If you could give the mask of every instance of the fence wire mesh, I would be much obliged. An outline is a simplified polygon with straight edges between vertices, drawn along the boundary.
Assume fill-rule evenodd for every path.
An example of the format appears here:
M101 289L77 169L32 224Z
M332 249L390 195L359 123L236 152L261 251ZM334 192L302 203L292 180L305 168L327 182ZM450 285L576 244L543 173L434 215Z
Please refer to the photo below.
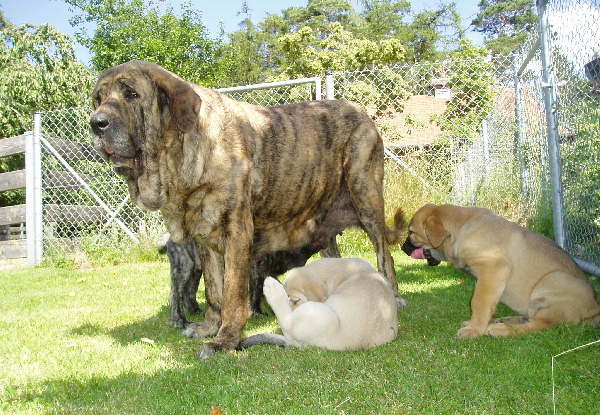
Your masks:
M88 122L91 111L90 106L45 112L41 113L42 181L42 191L43 241L45 256L57 253L71 252L82 244L118 244L125 238L137 238L136 235L154 231L163 227L158 214L145 212L128 202L129 196L126 184L100 156L92 146L92 140Z
M549 72L554 88L555 106L554 110L557 118L562 170L565 240L566 250L572 255L593 264L600 265L600 185L600 58L600 35L598 31L598 22L600 18L600 0L548 0L543 23L547 26L549 49L551 53Z
M517 119L513 55L507 56L496 56L492 59L471 59L412 65L402 65L335 74L335 96L360 102L378 125L387 147L386 155L414 186L420 188L422 202L451 203L489 207L496 212L524 224L529 224L535 214L541 193L541 178L539 170L541 153L540 135L517 138ZM523 117L524 128L528 121ZM523 178L526 169L529 174Z
M523 49L510 56L397 66L333 73L335 97L349 99L361 103L380 129L386 146L386 203L394 209L398 181L412 205L404 206L409 214L425 202L486 206L501 215L547 234L551 229L549 162L543 94L542 69L537 31L533 31ZM598 1L548 1L548 19L557 102L556 111L562 158L568 252L599 265L600 224L598 196L600 141L600 60L595 59L600 42L594 24L600 18ZM164 231L160 215L141 211L128 200L127 186L96 153L91 144L88 120L91 109L87 107L42 113L43 158L44 240L46 251L72 249L74 241L91 238L109 243L140 234L158 235ZM260 105L274 105L314 99L319 92L311 84L255 90L227 92L232 98Z
M223 88L223 93L233 99L246 102L257 105L268 106L280 105L289 103L307 101L317 99L317 93L314 83L308 83L301 85L287 85L267 88L255 89L251 86L244 90L225 91L229 88ZM318 91L319 96L322 93Z

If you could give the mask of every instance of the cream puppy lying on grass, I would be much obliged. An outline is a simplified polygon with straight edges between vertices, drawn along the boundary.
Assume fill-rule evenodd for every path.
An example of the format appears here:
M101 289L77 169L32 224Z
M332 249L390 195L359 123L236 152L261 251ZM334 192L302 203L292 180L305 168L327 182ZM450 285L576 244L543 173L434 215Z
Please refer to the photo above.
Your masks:
M273 278L266 278L264 285L264 294L279 322L283 335L265 333L251 336L239 343L238 350L258 344L272 344L284 347L292 347L315 346L331 350L348 350L369 349L390 342L396 338L398 330L396 301L392 287L386 278L375 270L368 262L358 258L324 258L290 271L283 285Z

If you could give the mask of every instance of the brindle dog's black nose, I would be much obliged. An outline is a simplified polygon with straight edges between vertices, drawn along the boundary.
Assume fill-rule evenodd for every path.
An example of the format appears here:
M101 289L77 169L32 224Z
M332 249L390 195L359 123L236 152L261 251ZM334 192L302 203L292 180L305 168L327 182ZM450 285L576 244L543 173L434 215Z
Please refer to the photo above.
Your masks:
M91 116L90 120L90 124L94 133L99 135L105 132L108 128L110 124L109 118L107 114L103 113L96 113Z

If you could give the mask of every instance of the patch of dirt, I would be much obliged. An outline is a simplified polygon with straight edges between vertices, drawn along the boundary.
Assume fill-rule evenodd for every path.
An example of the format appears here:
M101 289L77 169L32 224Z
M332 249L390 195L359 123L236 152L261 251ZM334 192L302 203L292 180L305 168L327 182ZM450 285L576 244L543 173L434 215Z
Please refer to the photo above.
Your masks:
M27 267L27 258L17 258L13 259L0 259L0 271L5 271Z

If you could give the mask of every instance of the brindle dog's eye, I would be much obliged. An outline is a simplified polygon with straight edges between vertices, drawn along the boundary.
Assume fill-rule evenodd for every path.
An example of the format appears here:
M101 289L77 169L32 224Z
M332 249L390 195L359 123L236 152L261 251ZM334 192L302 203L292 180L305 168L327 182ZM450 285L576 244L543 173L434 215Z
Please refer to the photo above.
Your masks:
M128 100L139 98L139 95L135 90L131 89L127 89L125 93L125 98Z

